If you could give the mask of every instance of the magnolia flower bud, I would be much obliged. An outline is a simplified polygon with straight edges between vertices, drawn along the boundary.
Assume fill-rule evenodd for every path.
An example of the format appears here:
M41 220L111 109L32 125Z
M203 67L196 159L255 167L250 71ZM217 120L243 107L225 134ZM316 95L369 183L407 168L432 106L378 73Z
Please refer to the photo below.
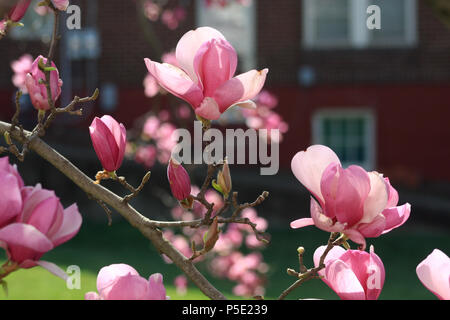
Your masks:
M96 153L104 169L109 172L114 172L120 168L124 157L126 144L126 130L123 124L119 124L115 119L108 115L106 115L101 118L95 117L90 127L89 127L91 139Z
M183 204L187 200L191 199L190 195L191 189L191 182L189 176L187 172L182 165L175 160L176 159L171 158L168 165L167 174L173 196L177 199ZM190 203L185 203L188 205Z
M45 73L41 69L39 65L46 65L47 59L42 56L38 56L34 61L31 67L31 71L27 75L25 80L25 84L31 99L33 106L38 110L48 110L52 107L49 104L46 85L42 82L46 79ZM61 88L63 84L62 80L59 77L59 72L54 63L52 61L50 69L50 79L49 84L53 103L58 99L61 93Z
M225 198L228 198L229 193L231 192L232 186L232 181L228 164L227 159L225 158L222 170L219 171L217 177L217 182L215 179L213 182L213 187L218 191L223 194Z

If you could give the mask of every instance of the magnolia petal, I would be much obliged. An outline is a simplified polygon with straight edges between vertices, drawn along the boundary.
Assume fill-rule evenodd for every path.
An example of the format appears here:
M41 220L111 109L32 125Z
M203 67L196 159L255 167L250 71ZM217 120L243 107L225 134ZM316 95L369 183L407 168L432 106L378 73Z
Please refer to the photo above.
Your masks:
M366 246L366 241L364 237L358 230L354 229L346 229L344 232L347 237L354 242L360 245L360 249L363 250L365 250Z
M167 298L166 294L166 290L163 284L163 278L162 274L158 273L154 274L152 274L149 278L148 283L149 293L149 297L147 297L151 300L166 300Z
M161 87L176 96L186 101L192 105L190 106L197 107L201 103L204 97L202 91L184 71L172 65L166 64L161 64L150 60L147 58L144 60L148 70L157 80Z
M342 223L347 223L349 227L360 221L364 214L363 207L365 201L370 190L370 181L366 171L362 168L358 166L352 165L346 169L338 168L339 172L335 202L337 220ZM325 199L325 203L331 200L329 199Z
M388 203L389 194L389 190L386 185L384 178L380 174L376 172L369 172L370 184L370 191L364 203L364 215L360 222L361 223L369 223L373 221L386 207Z
M383 216L385 216L386 220L385 231L384 229L383 234L387 233L396 228L404 224L408 219L410 215L411 209L411 205L408 203L404 204L404 205L396 207L385 209L383 212Z
M195 112L197 115L209 120L216 120L220 118L221 114L221 112L217 103L213 98L207 97L206 97L198 108L195 109Z
M318 203L315 199L311 197L311 201L310 206L311 216L314 222L314 223L318 228L328 232L340 232L344 230L346 226L345 222L344 224L343 224L339 222L335 222L324 214L322 209Z
M190 31L183 35L183 36L179 41L176 48L176 59L180 66L189 76L194 82L194 83L198 83L198 81L194 67L194 60L197 53L201 46L206 42L212 39L219 39L226 40L222 33L217 30L210 27L201 27Z
M367 290L366 292L367 300L377 300L379 296L384 285L385 279L385 269L383 264L379 256L375 254L373 245L370 248L370 258L367 272L369 273L367 281Z
M46 236L34 227L34 226L22 223L14 223L0 229L0 246L5 249L12 260L21 263L26 260L37 260L43 254L53 249L53 244Z
M325 278L329 283L331 288L338 294L341 299L346 300L366 300L364 289L356 276L352 270L347 264L340 260L334 260L326 267L325 272Z
M314 225L314 220L311 218L303 218L291 222L290 225L291 228L294 229L302 228L307 226Z
M9 173L5 171L0 171L0 177L1 181L0 186L0 193L2 196L0 203L0 227L1 227L20 214L22 209L22 199L20 187L19 182L17 178L14 174Z
M380 236L383 232L385 230L386 224L386 220L383 214L379 214L372 222L368 223L364 223L357 226L358 231L365 237L371 237L371 238Z
M346 251L345 249L339 246L338 247L334 246L328 253L325 258L324 262L325 266L326 266L333 261L339 259ZM328 246L321 246L315 250L313 257L314 265L316 267L318 267L322 256L327 247ZM325 276L325 270L323 269L318 272L320 276ZM326 284L330 286L330 285L326 279L323 279Z
M197 85L203 89L204 96L208 97L212 97L217 88L230 79L235 73L237 66L237 54L233 47L226 41L222 39L212 39L209 41L204 43L197 52L194 59L194 68L199 81Z
M419 279L425 287L442 300L450 300L450 259L445 253L438 249L434 249L432 253L416 267L416 272Z
M67 281L68 277L67 273L55 264L47 261L38 260L40 261L28 260L23 261L20 266L22 268L30 268L36 266L40 266L48 271L54 275L66 281Z
M51 240L55 247L73 238L78 232L81 226L82 222L82 217L78 210L77 204L74 204L64 210L63 219L62 223L59 229L55 234L51 236Z
M260 92L264 85L268 72L268 68L260 71L252 70L237 76L229 80L220 86L215 92L213 97L217 102L220 108L221 112L223 112L231 106L244 101L252 99Z
M309 147L306 151L302 151L296 154L292 160L291 164L291 168L295 176L312 194L322 205L324 202L320 187L322 176L326 168L332 163L340 164L339 158L337 156L330 148L322 145L314 145Z
M99 272L97 278L97 291L101 297L107 296L108 292L110 291L112 286L117 282L120 277L128 275L132 275L139 276L139 273L132 267L128 265L124 264L113 264L102 268Z

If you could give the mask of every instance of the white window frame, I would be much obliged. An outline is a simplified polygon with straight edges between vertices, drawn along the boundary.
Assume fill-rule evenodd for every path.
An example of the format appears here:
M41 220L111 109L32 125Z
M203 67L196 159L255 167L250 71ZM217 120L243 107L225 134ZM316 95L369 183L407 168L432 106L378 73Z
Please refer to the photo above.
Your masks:
M250 35L250 39L248 41L250 48L247 53L241 53L237 50L241 61L241 65L244 72L257 68L257 60L256 56L257 38L256 17L257 5L257 1L252 1L251 8L243 7L243 10L248 10L247 21L248 27L248 31ZM198 27L206 25L202 20L202 6L204 6L204 0L195 0L196 8L196 24ZM225 37L227 37L226 32L222 32L225 30L218 30L223 33ZM232 3L230 5L238 6L241 4ZM236 49L237 44L231 43ZM211 27L215 27L212 24Z
M403 0L405 3L405 37L389 39L382 41L371 42L370 35L371 30L367 29L366 22L368 17L366 10L371 4L371 0L349 0L349 30L350 32L349 39L332 41L326 40L320 40L315 38L315 10L317 10L317 4L316 0L302 0L302 38L301 43L303 47L311 49L357 48L355 49L387 47L394 48L414 47L417 43L417 26L418 22L417 15L417 4L416 0ZM383 13L381 9L381 29L383 24ZM361 16L361 11L367 14Z
M376 167L376 146L377 142L376 137L376 118L372 109L362 107L358 108L327 108L321 109L315 112L312 117L312 144L324 144L323 129L323 124L325 119L340 119L344 118L348 119L357 118L366 120L364 143L366 147L365 161L361 163L350 163L344 162L341 164L345 167L356 164L361 166L368 171L374 170Z

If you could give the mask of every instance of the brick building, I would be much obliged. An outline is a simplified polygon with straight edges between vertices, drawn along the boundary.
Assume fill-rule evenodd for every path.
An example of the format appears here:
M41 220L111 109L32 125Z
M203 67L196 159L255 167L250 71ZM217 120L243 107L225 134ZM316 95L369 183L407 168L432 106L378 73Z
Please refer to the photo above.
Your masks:
M203 8L200 1L187 1L187 18L177 30L171 31L161 24L150 24L137 10L134 1L112 0L106 1L92 0L74 1L82 9L82 30L69 32L63 25L64 40L60 45L58 64L67 88L62 99L67 102L74 93L85 93L96 87L101 87L103 99L95 107L92 112L109 112L128 125L133 119L147 111L152 102L144 96L142 81L146 73L143 58L159 59L161 53L173 49L182 34L198 25L212 25L223 31L240 55L242 69L269 67L270 71L266 86L280 97L279 111L290 125L289 133L280 147L283 166L287 168L293 155L313 143L327 144L337 151L344 162L361 164L368 169L377 169L402 182L414 185L424 181L449 181L450 141L450 30L424 0L253 0L251 7L232 7L221 11ZM0 41L0 101L4 105L11 101L14 91L9 63L22 53L29 52L34 55L44 52L46 45L42 43L40 36L17 34ZM381 8L381 30L370 30L366 27L367 7L374 4ZM13 110L2 106L1 119L8 119ZM160 41L149 41L156 35ZM87 123L92 113L86 116Z

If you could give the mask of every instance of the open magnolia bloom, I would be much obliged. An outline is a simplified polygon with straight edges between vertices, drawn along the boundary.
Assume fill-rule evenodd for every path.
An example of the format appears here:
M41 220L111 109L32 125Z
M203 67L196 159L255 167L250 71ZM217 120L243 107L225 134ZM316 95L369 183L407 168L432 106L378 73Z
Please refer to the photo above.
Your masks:
M418 277L424 286L434 294L441 300L450 300L450 258L443 252L436 248L430 255L417 266L416 271Z
M165 90L186 101L194 108L196 114L204 119L215 120L220 118L221 114L234 105L245 107L256 107L250 99L254 98L261 90L265 82L268 68L260 71L252 70L234 77L237 66L237 55L235 50L220 32L210 27L202 27L188 32L179 40L176 50L176 59L179 67L169 64L161 64L146 58L145 62L149 72Z
M166 290L163 284L163 276L160 274L154 274L150 276L148 280L140 276L138 272L131 266L124 264L115 264L101 268L97 278L97 287L98 293L94 292L88 292L85 296L85 300L166 300L170 298L166 296Z
M299 228L314 224L323 231L344 233L348 238L365 248L366 244L365 238L377 237L402 225L409 218L411 207L408 203L401 206L397 206L399 199L397 191L390 184L389 179L376 172L367 172L361 167L353 165L345 169L341 166L340 160L330 148L320 145L314 145L296 154L292 160L291 167L295 176L311 193L311 218L299 219L291 223L291 228Z
M324 282L339 295L342 300L374 300L378 299L385 281L385 271L384 266L381 260L374 252L372 245L369 252L358 250L346 250L341 247L334 247L328 254L325 259L325 269L318 272ZM314 252L314 259L315 267L319 267L320 259L326 249L326 246L321 246Z

